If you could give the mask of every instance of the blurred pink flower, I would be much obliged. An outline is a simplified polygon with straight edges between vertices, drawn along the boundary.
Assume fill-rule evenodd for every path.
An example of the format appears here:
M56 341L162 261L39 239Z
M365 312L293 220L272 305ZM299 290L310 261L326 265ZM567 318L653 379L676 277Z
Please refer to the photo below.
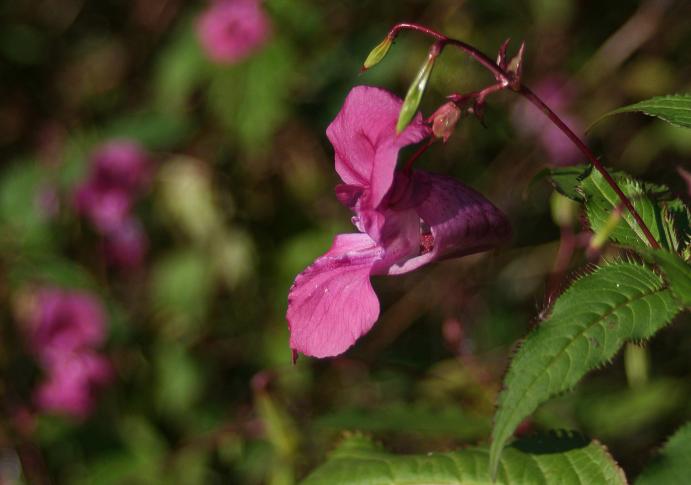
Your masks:
M140 224L135 218L128 218L114 230L109 233L104 239L105 253L108 260L115 265L124 268L135 268L140 266L144 261L148 246L147 237Z
M115 139L102 144L92 155L92 181L96 182L108 187L116 187L133 195L147 186L150 178L151 163L148 154L140 144L130 139Z
M105 337L105 318L102 307L96 298L89 294L80 292L68 291L57 288L44 288L35 293L35 303L28 325L28 335L30 344L33 351L42 363L51 363L53 355L61 355L100 345Z
M97 148L90 158L91 162L90 171L86 179L75 191L74 200L77 211L85 216L104 239L104 245L106 249L106 256L113 264L128 268L139 266L142 262L146 247L146 238L141 226L131 214L134 203L139 194L148 187L151 179L152 164L149 155L138 143L130 140L116 139L105 143Z
M78 211L86 216L97 231L102 234L116 230L128 217L131 209L132 201L128 193L122 189L105 186L96 182L90 182L78 188L75 197L75 204Z
M522 135L535 137L539 142L549 158L549 163L562 166L580 163L582 157L581 153L562 131L547 119L543 113L530 103L522 100L517 104L513 114L513 124ZM547 78L538 84L534 91L566 124L577 135L581 137L584 130L580 120L568 112L568 107L574 95L564 82L556 78Z
M90 157L91 163L90 171L85 181L77 188L75 196L75 204L78 211L88 217L97 230L103 233L113 230L123 223L129 214L133 200L146 186L150 179L150 161L148 155L140 145L133 141L127 140L112 140L98 147Z
M35 403L43 411L65 414L81 419L88 417L94 406L99 390L107 384L112 378L112 370L109 362L101 356L95 353L87 351L73 353L67 353L56 358L52 363L47 379L40 384L35 393Z
M100 302L93 296L87 293L48 287L38 290L34 296L33 303L27 324L27 335L30 348L45 371L46 378L36 390L36 404L44 411L63 413L80 418L86 417L93 407L96 389L107 383L111 375L110 365L105 358L95 353L95 349L102 344L105 338L105 316Z
M235 63L247 57L260 48L268 39L270 32L270 23L260 4L260 0L216 0L201 15L197 24L197 33L202 46L209 58L218 63Z
M395 128L402 100L384 90L361 86L350 91L342 109L326 131L335 151L335 168L344 183L336 187L337 198L354 212L353 222L359 233L337 235L331 248L298 276L289 292L287 318L291 334L290 345L294 351L317 357L335 356L344 352L361 336L370 330L379 316L379 303L370 282L370 275L393 275L405 273L437 260L465 255L494 247L508 238L510 230L506 217L484 197L452 178L420 171L403 172L395 170L399 149L420 141L431 134L419 114L401 135L396 135Z

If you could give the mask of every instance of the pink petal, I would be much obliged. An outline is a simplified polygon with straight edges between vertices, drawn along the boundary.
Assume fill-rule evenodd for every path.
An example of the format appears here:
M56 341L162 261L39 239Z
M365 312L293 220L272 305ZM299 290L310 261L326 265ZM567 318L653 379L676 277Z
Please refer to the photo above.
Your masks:
M452 178L416 170L413 174L413 183L416 196L421 198L416 209L421 220L429 229L431 250L388 269L388 274L400 274L408 272L435 260L461 256L483 251L508 241L511 233L509 223L505 215L488 200L475 191Z
M30 339L32 348L42 361L50 360L54 354L62 354L83 348L99 345L105 338L105 316L100 302L93 296L87 293L65 291L55 288L46 288L39 291L36 298L36 309L30 323Z
M293 350L316 357L336 356L344 352L361 336L370 330L379 316L379 303L370 282L370 274L373 266L382 256L382 251L367 234L343 234L336 237L332 246L327 253L320 257L297 277L289 293L287 317L291 334L290 345Z
M209 58L215 62L231 64L238 62L255 52L269 39L271 27L269 19L262 9L259 0L221 0L213 3L202 13L197 24L197 33L201 44Z
M403 147L420 141L429 134L429 129L425 126L419 113L404 132L397 136L395 128L402 102L400 98L384 90L366 86L357 86L350 91L341 110L327 129L327 135L335 150L335 169L345 184L369 189L365 208L377 208L392 185L399 150Z
M87 417L94 406L97 392L112 379L112 369L109 362L104 357L92 352L83 352L72 354L66 354L55 360L50 368L46 369L48 372L47 379L41 383L34 393L37 406L44 411L70 415L76 418L82 419Z

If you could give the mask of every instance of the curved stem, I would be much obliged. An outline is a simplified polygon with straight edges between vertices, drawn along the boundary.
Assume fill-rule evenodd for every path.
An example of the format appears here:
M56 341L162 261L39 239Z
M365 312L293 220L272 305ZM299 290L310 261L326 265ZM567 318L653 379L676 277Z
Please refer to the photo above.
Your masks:
M566 124L535 94L528 88L521 84L517 92L522 95L539 109L573 142L586 157L596 170L598 170L606 181L612 188L636 221L651 246L656 249L660 248L659 244L656 240L628 197L625 195L616 182L594 154Z
M514 79L509 74L490 58L474 47L459 40L450 38L438 32L423 26L411 23L398 23L388 32L388 37L393 40L401 30L411 30L423 33L435 39L442 48L447 44L457 47L488 69L503 86L512 90L521 95L534 105L558 128L569 138L596 170L600 172L605 180L615 192L637 223L652 248L658 249L660 246L631 202L599 160L581 139L534 93L527 87Z

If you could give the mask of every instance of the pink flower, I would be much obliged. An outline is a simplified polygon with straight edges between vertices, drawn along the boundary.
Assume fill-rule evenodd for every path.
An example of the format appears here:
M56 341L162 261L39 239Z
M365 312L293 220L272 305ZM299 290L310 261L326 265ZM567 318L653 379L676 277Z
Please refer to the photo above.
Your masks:
M101 305L96 298L86 293L52 288L43 288L36 292L27 324L27 335L30 348L43 368L46 375L45 380L40 383L35 393L36 406L45 411L63 413L79 418L84 418L89 414L95 402L96 391L109 381L112 373L109 362L95 352L96 347L100 346L105 338L105 316Z
M379 303L369 279L373 275L393 275L405 273L437 260L465 255L491 248L508 238L510 231L508 221L502 213L481 195L452 178L420 171L406 173L395 170L399 150L430 135L419 114L401 135L395 136L395 126L403 100L381 89L359 86L350 92L341 111L327 129L327 135L335 150L335 168L344 183L336 187L336 194L339 200L354 211L353 223L360 232L337 235L331 248L297 277L289 293L287 317L291 334L290 345L293 350L317 357L335 356L344 352L361 336L371 329L379 316Z
M247 57L257 50L265 43L269 36L270 28L269 20L261 8L259 0L218 0L211 5L200 17L197 24L197 33L202 46L209 58L218 63L235 63Z
M126 220L130 212L134 198L146 187L150 178L150 160L143 148L133 141L127 140L112 140L98 147L91 156L91 169L85 182L77 188L75 196L75 204L78 211L88 217L91 222L99 232L106 233L115 229Z
M86 216L99 234L103 236L106 255L109 261L117 266L131 268L139 266L143 261L146 250L146 237L139 223L132 215L132 209L137 196L149 185L151 178L151 161L145 150L136 142L124 139L120 140L115 139L103 144L95 150L91 157L91 169L87 178L76 190L74 197L75 206L78 212Z
M35 297L35 305L28 323L28 336L31 348L43 363L50 364L54 355L70 353L100 345L105 337L105 317L100 303L92 296L87 293L68 291L56 288L45 288L38 291Z
M60 356L53 362L47 379L40 384L35 393L36 406L45 411L69 415L76 418L84 419L91 413L99 390L111 380L112 370L108 361L96 353L90 352L81 352L77 353L68 353Z

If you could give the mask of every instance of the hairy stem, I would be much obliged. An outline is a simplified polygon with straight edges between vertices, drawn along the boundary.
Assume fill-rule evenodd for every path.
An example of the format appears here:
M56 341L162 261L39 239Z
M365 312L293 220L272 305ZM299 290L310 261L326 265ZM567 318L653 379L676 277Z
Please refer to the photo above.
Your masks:
M486 55L474 47L459 40L450 38L438 32L423 26L411 23L398 23L388 32L388 37L393 40L401 30L411 30L423 33L435 39L437 44L442 48L446 45L452 45L460 49L489 70L504 88L509 88L524 97L535 106L558 128L569 138L585 157L602 175L615 192L641 229L652 249L661 247L631 202L595 155L585 144L538 96L512 76Z

